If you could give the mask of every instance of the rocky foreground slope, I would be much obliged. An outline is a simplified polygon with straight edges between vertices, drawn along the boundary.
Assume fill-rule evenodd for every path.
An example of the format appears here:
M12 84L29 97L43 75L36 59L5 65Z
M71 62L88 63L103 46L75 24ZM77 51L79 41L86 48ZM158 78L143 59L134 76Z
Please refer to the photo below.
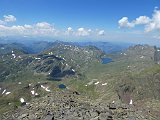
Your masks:
M129 105L118 102L106 103L105 102L95 103L86 98L75 91L64 90L61 91L53 92L44 97L35 99L25 105L24 105L13 111L8 112L3 115L2 120L61 120L112 120L123 120L121 119L130 120L149 120L154 119L157 117L151 113L149 109L135 107L135 106L131 104Z

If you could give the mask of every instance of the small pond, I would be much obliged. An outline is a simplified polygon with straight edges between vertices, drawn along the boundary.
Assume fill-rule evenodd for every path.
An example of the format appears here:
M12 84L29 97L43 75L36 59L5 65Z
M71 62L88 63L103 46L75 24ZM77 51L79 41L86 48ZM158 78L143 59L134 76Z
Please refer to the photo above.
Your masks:
M65 89L66 87L64 84L60 84L58 87L61 89Z
M112 62L114 61L110 58L101 58L102 64L107 64Z

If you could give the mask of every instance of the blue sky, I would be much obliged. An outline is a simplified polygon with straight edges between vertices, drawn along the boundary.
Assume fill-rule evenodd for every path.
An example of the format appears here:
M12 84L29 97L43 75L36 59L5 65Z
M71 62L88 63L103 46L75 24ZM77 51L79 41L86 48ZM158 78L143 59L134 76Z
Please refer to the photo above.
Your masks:
M159 26L160 19L159 14L160 0L0 0L0 36L14 36L34 37L39 36L48 37L61 39L68 40L92 40L115 41L139 42L150 43L155 43L159 42L160 38L160 30ZM152 28L154 23L156 27ZM28 32L32 30L32 33ZM145 23L141 21L146 21ZM8 19L8 21L4 21Z

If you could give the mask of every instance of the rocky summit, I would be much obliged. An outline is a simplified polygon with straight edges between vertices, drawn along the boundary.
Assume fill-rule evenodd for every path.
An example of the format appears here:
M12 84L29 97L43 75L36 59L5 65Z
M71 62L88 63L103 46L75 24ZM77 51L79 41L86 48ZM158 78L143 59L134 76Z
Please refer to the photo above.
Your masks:
M2 44L0 51L0 119L3 120L75 120L149 120L160 120L159 110L160 112L160 93L159 89L160 83L160 64L159 66L160 57L159 48L147 45L136 45L120 51L111 53L112 52L106 53L101 49L96 47L92 44L87 46L86 45L82 46L71 43L57 41L53 43L44 42L39 45L44 47L41 49L37 46L34 51L40 51L38 52L30 52L30 50L27 46L20 44ZM103 62L103 60L107 60L108 59L112 62Z

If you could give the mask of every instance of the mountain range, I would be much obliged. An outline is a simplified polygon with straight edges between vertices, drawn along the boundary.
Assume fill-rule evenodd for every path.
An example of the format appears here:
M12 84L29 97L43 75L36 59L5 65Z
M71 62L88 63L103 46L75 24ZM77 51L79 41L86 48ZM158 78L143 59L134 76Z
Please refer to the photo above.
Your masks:
M156 46L142 45L132 45L128 44L122 45L114 44L106 42L84 42L86 43L78 42L64 42L60 41L50 42L43 41L41 42L34 42L25 44L19 43L6 43L0 44L0 111L2 120L13 119L43 119L47 120L56 119L105 119L109 120L114 119L153 119L158 120L160 117L158 113L160 110L160 64L159 66L160 58L160 50ZM102 65L102 58L109 58L113 61ZM34 114L32 111L38 111ZM59 87L60 85L65 87Z

